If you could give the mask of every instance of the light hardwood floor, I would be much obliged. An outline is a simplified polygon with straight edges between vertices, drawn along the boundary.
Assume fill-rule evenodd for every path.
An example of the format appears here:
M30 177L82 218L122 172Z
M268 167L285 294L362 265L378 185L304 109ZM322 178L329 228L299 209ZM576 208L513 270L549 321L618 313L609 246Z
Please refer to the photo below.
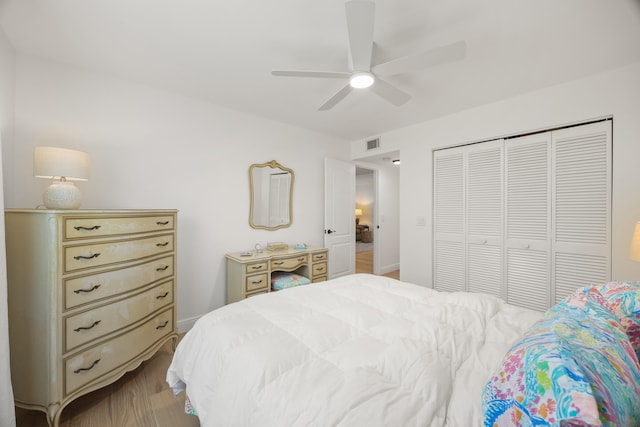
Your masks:
M199 423L196 416L184 414L184 393L175 398L164 379L173 355L170 341L151 358L135 370L126 374L115 383L79 398L68 405L62 412L60 427L198 427ZM47 427L46 415L42 412L16 408L17 427ZM356 253L356 273L373 273L373 252ZM399 279L399 270L383 275L389 277Z
M175 398L165 381L165 376L173 355L172 345L170 341L151 358L135 370L126 374L115 383L81 397L69 404L62 412L60 427L199 427L198 417L184 413L184 393ZM27 410L16 408L17 427L48 427L44 412Z
M356 273L366 273L373 274L373 251L364 252L356 253ZM390 277L399 280L399 269L385 274L382 274L382 276Z

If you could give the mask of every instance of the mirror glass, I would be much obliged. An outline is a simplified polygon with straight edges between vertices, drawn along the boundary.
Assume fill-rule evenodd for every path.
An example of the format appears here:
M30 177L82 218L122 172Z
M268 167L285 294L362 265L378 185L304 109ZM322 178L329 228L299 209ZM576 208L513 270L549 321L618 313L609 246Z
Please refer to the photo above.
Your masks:
M249 223L252 228L273 230L290 226L292 222L292 199L294 179L293 170L285 167L273 160L272 162L251 165L249 170L250 184L250 210Z

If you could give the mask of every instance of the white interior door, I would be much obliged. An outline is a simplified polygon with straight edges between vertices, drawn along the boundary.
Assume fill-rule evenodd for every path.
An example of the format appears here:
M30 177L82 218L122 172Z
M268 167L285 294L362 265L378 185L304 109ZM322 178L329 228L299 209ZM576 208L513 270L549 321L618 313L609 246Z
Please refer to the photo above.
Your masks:
M355 221L354 217L355 201L355 164L348 162L333 159L325 158L325 204L324 227L324 245L329 251L329 279L355 273Z

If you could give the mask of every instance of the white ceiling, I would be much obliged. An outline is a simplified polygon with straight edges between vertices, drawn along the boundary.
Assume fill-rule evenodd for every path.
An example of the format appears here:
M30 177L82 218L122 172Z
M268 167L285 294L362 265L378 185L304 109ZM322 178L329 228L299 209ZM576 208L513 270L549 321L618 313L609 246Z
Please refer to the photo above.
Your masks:
M366 89L352 93L329 112L316 110L344 85L343 80L275 77L269 73L276 68L347 70L347 34L343 0L232 0L0 0L0 24L16 51L209 100L215 104L307 128L352 141L508 97L640 61L640 0L376 0L375 57L379 62L465 39L468 53L461 61L387 79L414 97L407 104L396 108Z

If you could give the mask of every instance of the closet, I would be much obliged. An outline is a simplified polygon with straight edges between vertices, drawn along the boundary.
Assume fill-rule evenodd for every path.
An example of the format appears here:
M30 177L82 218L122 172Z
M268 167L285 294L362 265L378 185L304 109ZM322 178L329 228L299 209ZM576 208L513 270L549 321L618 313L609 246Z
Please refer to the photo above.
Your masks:
M434 237L433 246L434 268L434 288L438 290L482 292L500 297L512 304L544 311L580 286L610 281L611 259L610 237L612 128L610 119L603 121L434 151L433 156L434 184Z

